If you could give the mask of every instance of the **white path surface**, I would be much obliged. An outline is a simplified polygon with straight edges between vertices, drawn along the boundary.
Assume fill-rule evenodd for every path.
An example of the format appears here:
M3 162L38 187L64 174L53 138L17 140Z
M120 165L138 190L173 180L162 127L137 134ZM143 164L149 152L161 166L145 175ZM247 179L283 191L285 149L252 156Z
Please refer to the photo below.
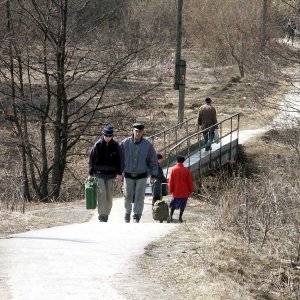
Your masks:
M26 232L14 235L9 239L0 239L0 299L27 300L55 300L66 299L70 300L97 299L126 299L111 286L115 275L125 273L130 266L134 266L136 257L143 254L145 246L166 234L176 226L175 224L156 223L152 220L151 211L151 201L149 196L146 201L144 214L139 224L131 223L124 223L123 199L115 199L113 209L108 223L99 223L96 215L89 223L70 225Z

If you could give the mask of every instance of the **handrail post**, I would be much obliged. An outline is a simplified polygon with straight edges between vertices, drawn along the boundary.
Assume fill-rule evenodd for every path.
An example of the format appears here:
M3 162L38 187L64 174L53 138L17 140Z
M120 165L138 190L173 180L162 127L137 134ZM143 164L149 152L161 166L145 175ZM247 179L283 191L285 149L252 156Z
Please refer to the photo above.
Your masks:
M190 139L188 139L188 145L187 143L188 147L188 155L189 167L190 169Z
M237 140L239 140L239 129L240 125L239 127L240 121L240 114L237 115L238 120L238 124L237 135Z
M199 182L201 182L201 145L202 147L201 142L201 132L199 135L199 132L197 136L198 140L199 158L198 170ZM200 139L199 137L200 135Z
M164 130L164 138L163 136L164 142L164 157L166 157L166 133Z
M239 143L239 132L240 118L240 114L238 114L237 117L237 124L238 122L237 127L237 148L236 156L238 159L239 155L239 145L238 147Z
M220 126L219 133L220 131L219 136L219 141L220 145L219 150L219 164L221 168L222 165L222 150L221 152L222 146L222 131L223 133L222 127L223 123L220 123Z
M187 137L189 134L189 126L187 121L186 123L186 131Z

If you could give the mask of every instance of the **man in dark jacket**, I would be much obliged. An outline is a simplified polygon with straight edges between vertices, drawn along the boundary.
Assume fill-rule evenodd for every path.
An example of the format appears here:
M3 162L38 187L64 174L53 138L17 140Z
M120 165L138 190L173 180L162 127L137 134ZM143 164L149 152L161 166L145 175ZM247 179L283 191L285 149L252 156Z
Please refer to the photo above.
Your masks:
M202 130L212 127L208 130L203 132L204 139L205 145L205 150L207 151L211 150L211 145L213 141L214 137L214 133L215 129L218 129L218 125L211 127L217 123L216 109L213 107L212 103L212 99L208 96L205 100L205 104L203 104L200 108L198 113L198 117L197 121L198 127L198 129L200 125Z
M121 153L119 145L113 138L113 127L109 125L103 128L102 132L103 136L96 142L92 149L90 153L89 160L89 175L88 179L91 180L95 175L97 179L97 186L98 190L97 193L99 221L102 222L107 222L112 207L113 191L114 184L115 178L118 182L122 182L121 161Z

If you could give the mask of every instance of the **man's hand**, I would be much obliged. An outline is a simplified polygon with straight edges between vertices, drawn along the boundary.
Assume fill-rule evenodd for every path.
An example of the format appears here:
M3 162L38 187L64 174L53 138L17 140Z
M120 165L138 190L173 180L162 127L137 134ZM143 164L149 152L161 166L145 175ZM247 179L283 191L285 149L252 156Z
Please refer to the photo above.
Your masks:
M123 180L123 176L121 175L117 175L116 177L116 181L118 184L122 184Z
M95 176L89 175L88 178L89 181L93 181L94 177Z

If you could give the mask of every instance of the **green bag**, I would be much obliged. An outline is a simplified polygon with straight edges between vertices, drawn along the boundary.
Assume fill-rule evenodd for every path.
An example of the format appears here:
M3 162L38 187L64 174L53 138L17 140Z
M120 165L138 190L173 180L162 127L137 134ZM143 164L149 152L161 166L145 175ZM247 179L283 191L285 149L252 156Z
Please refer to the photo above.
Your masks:
M86 178L84 183L85 185L85 195L86 209L95 209L97 205L97 179L95 178L91 181L87 179Z

